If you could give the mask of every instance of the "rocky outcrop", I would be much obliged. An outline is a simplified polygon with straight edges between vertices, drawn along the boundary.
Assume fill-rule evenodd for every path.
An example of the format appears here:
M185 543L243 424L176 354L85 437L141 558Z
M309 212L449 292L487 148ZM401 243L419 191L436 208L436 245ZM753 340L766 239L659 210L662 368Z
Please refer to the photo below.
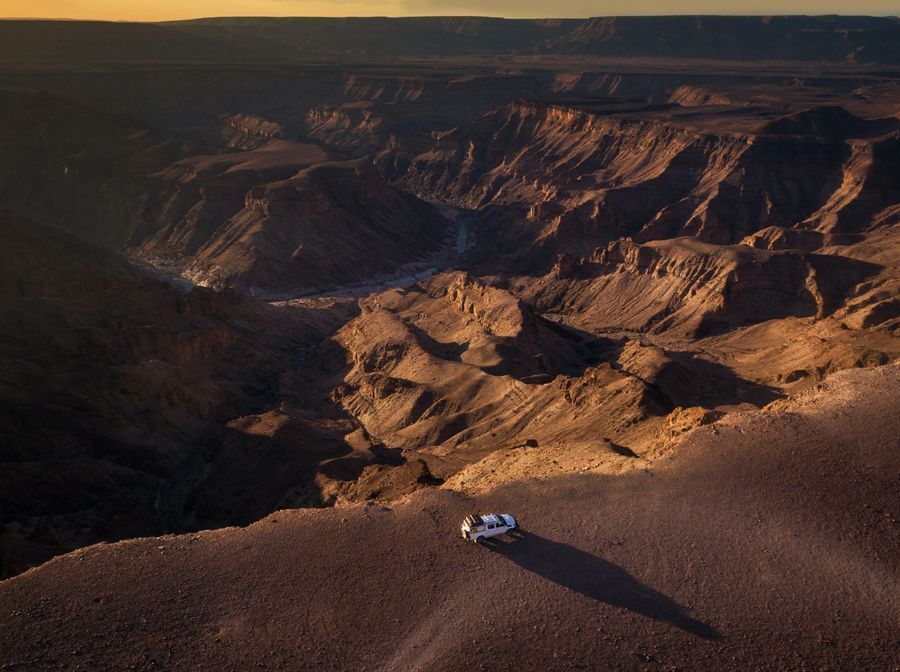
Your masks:
M698 337L757 322L788 316L811 316L819 319L834 312L843 302L852 288L880 270L878 266L833 255L820 255L797 252L768 252L744 246L716 246L690 238L637 244L630 240L614 241L564 274L557 270L536 284L523 281L522 295L545 311L560 312L562 305L573 324L611 327L655 333L679 333Z
M597 422L608 403L627 405L636 414L655 412L644 406L653 398L652 409L662 409L652 385L605 367L590 386L598 396L597 403L578 412L574 404L559 406L560 395L585 373L585 351L580 334L544 319L504 290L464 274L442 274L421 283L416 291L383 293L365 301L361 315L338 333L337 340L346 352L350 368L334 395L337 402L382 444L447 457L452 447L464 446L476 451L523 443L527 438L539 441L589 441L589 422ZM617 437L628 425L624 418L609 416L598 421ZM567 434L564 425L572 420L572 413L588 413L586 418ZM622 391L611 403L609 385Z
M372 105L353 105L318 107L310 110L306 119L308 137L312 139L337 148L368 152L379 151L392 143L392 130L386 121Z
M257 149L272 140L286 138L285 128L281 124L254 115L246 114L236 114L222 118L222 135L227 147L245 149Z
M694 85L682 84L673 89L666 100L685 107L700 107L713 105L720 106L748 106L751 102L717 90Z
M824 233L820 231L806 229L778 227L774 226L762 229L743 239L740 244L762 249L775 250L793 250L814 251L824 247L840 245L851 245L861 241L864 237L854 234L844 234Z
M492 75L461 72L441 77L411 77L393 76L387 73L347 76L342 92L345 101L340 104L318 106L311 109L306 115L306 133L309 138L357 156L367 152L376 155L380 166L392 178L401 171L408 157L429 149L431 132L436 129L457 127L524 96L533 97L541 95L543 84L538 76L513 73Z
M253 188L247 193L244 209L224 224L219 236L207 243L197 256L198 263L221 269L238 285L272 291L294 287L319 288L343 283L364 281L397 272L404 264L425 259L438 251L444 239L446 222L433 207L386 184L377 169L366 161L310 167L287 180Z
M489 286L463 272L453 277L446 289L446 296L458 310L475 319L487 334L496 336L512 338L516 337L534 326L534 316L522 302L503 290Z

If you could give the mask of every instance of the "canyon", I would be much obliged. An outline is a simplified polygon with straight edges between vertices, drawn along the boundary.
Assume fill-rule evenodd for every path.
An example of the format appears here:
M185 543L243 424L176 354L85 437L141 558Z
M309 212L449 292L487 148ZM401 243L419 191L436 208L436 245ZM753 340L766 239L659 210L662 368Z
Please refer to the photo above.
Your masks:
M900 26L896 17L678 17L511 21L465 17L406 19L217 19L153 24L0 20L0 534L0 669L431 669L888 669L897 659L898 359L900 348ZM477 509L507 509L523 522L523 538L472 549L458 538L457 518ZM492 600L473 577L496 581Z

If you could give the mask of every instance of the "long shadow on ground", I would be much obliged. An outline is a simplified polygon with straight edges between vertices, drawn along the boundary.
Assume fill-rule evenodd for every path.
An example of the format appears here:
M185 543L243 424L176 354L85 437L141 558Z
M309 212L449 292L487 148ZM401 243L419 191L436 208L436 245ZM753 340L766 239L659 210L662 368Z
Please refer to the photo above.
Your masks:
M689 633L708 640L721 640L722 636L715 628L689 616L685 607L663 594L645 585L622 568L601 558L567 544L552 541L535 534L521 532L511 541L490 540L485 546L494 552L507 558L526 570L592 599L631 611L656 620L667 622Z

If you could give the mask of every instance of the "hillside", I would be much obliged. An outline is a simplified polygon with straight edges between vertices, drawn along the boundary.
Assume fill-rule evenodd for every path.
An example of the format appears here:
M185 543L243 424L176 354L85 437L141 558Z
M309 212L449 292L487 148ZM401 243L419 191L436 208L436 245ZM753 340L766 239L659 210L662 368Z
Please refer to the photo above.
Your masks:
M891 512L897 488L898 448L892 395L899 382L897 366L838 374L819 389L778 407L740 415L687 435L648 470L621 477L565 475L539 481L519 480L486 496L470 497L444 489L419 493L387 507L367 503L324 511L280 511L247 528L133 541L84 549L0 584L3 663L16 668L80 667L114 669L155 666L207 670L255 665L263 669L579 669L603 666L625 669L801 669L812 661L839 668L889 669L896 661L895 628L900 609L894 563L898 550ZM481 548L458 539L456 529L465 512L486 507L514 511L524 526L522 537Z

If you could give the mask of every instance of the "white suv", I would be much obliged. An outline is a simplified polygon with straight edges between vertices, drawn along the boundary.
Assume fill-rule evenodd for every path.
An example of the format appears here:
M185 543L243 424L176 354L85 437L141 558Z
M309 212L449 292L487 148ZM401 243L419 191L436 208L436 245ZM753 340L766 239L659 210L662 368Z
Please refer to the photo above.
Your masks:
M516 519L512 515L490 513L492 514L475 514L467 516L461 526L461 532L464 539L481 542L489 538L509 532L518 527Z

